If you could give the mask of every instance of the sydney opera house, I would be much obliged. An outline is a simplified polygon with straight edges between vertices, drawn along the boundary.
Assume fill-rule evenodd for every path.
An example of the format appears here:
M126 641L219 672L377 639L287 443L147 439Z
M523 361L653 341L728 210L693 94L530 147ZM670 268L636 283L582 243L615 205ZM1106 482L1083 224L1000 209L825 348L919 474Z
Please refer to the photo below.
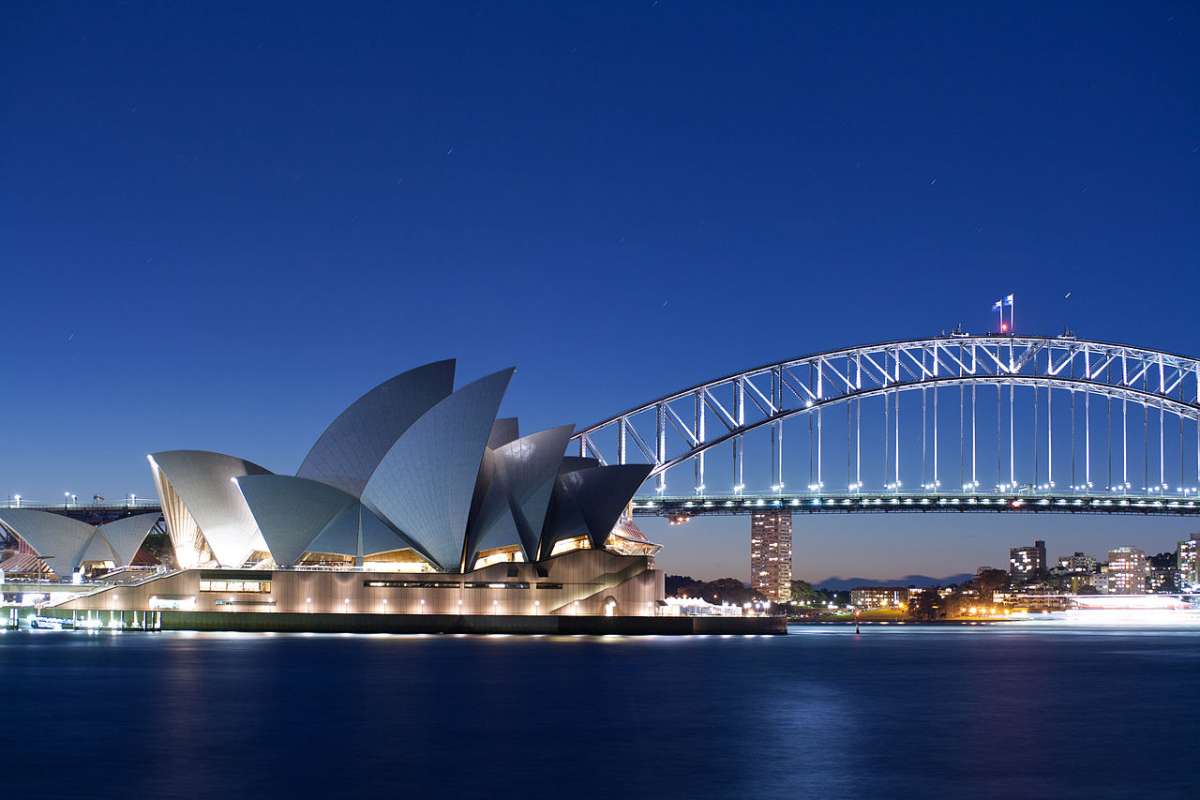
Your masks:
M318 438L294 475L277 474L245 458L200 450L173 450L147 456L162 513L138 514L95 526L43 511L0 508L0 531L19 546L8 557L62 579L92 564L116 569L129 564L147 534L165 525L174 563L138 580L105 582L56 606L55 614L146 614L187 619L186 627L229 627L232 614L248 629L323 629L315 620L337 615L339 630L353 617L364 630L380 629L380 620L480 617L654 617L663 598L663 577L653 562L658 546L647 541L626 513L629 502L650 471L647 465L604 466L593 459L565 455L573 425L522 434L517 419L496 417L514 370L507 369L454 389L455 361L445 360L419 367L380 384L345 409Z

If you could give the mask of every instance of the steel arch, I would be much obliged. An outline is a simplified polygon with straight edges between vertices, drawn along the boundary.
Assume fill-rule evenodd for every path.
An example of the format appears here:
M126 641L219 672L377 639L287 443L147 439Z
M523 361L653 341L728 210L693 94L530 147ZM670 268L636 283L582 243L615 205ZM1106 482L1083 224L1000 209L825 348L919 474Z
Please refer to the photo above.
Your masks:
M737 491L742 490L742 437L762 428L772 429L773 472L777 486L782 486L782 423L791 417L820 411L846 402L914 390L954 386L1034 386L1118 399L1197 422L1200 438L1200 360L1168 352L1069 336L1047 337L951 335L842 348L760 366L703 382L610 417L582 430L573 437L580 454L609 461L596 439L615 432L617 464L630 462L630 443L653 467L661 492L664 473L691 460L697 465L696 493L704 489L704 456L710 449L733 442ZM674 428L686 445L669 453L667 430ZM648 427L647 420L653 424L654 436L650 445L637 429ZM1200 444L1197 467L1200 472Z
M1134 401L1141 405L1157 407L1161 406L1175 415L1194 420L1200 420L1200 403L1184 403L1171 399L1161 399L1150 393L1139 390L1101 385L1075 379L1050 379L1031 376L1017 376L1001 382L992 377L956 377L932 379L924 382L903 382L887 388L876 388L824 399L809 406L788 410L746 425L735 432L727 432L665 462L655 466L649 477L674 468L710 450L727 443L734 438L779 422L858 399L866 399L896 392L904 392L937 386L944 387L979 385L1015 385L1084 391L1094 395Z

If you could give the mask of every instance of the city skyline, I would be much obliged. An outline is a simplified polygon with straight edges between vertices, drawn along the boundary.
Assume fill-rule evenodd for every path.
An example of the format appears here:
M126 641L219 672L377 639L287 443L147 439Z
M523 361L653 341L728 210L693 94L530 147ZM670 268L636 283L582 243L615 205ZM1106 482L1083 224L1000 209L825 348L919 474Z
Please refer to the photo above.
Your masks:
M1175 550L1178 543L1200 530L1200 523L1186 519L1157 519L1084 515L1007 516L972 532L971 528L980 515L903 514L921 521L935 534L914 540L896 540L888 529L899 515L859 514L841 516L796 514L793 518L793 579L816 583L833 578L861 578L884 581L915 575L937 578L973 573L982 566L1007 569L1009 548L1022 543L1045 539L1050 560L1079 551L1102 558L1113 547L1125 545L1137 546L1149 555ZM750 566L749 551L750 517L698 517L680 526L649 526L637 520L653 541L665 546L659 558L667 572L708 580L731 576L749 582ZM818 520L822 534L839 538L837 550L825 549L805 535ZM731 552L726 542L736 539L740 552Z

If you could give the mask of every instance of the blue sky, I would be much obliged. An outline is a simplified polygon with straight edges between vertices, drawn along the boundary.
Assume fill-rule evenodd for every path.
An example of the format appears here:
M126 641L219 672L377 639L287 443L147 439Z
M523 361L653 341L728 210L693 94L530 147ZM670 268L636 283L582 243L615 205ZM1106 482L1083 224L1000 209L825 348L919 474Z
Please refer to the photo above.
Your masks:
M522 416L527 430L567 421L585 424L666 392L742 367L845 344L933 333L959 322L984 330L993 298L1016 291L1024 331L1056 333L1067 323L1084 335L1200 354L1195 312L1200 234L1197 12L1193 4L1011 4L983 8L649 2L622 4L211 4L7 4L0 30L0 323L6 367L0 387L0 493L45 498L153 492L143 454L183 446L230 452L291 472L322 428L348 402L375 383L422 361L457 355L464 379L517 364L504 412ZM861 517L797 519L798 575L950 573L1004 560L1008 544L1042 535L1053 552L1131 543L1162 550L1192 526L1185 521ZM745 573L747 521L734 518L651 531L667 544L666 567L706 575Z

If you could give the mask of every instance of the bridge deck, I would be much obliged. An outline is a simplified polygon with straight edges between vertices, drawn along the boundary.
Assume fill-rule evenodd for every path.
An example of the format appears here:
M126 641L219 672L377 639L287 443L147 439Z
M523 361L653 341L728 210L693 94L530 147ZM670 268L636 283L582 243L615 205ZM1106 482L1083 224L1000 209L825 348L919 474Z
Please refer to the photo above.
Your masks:
M1067 494L908 494L863 492L851 494L832 494L685 496L639 497L634 500L632 511L638 516L738 515L764 511L781 510L803 513L987 512L1134 514L1170 516L1200 516L1200 499L1125 495L1102 496Z

